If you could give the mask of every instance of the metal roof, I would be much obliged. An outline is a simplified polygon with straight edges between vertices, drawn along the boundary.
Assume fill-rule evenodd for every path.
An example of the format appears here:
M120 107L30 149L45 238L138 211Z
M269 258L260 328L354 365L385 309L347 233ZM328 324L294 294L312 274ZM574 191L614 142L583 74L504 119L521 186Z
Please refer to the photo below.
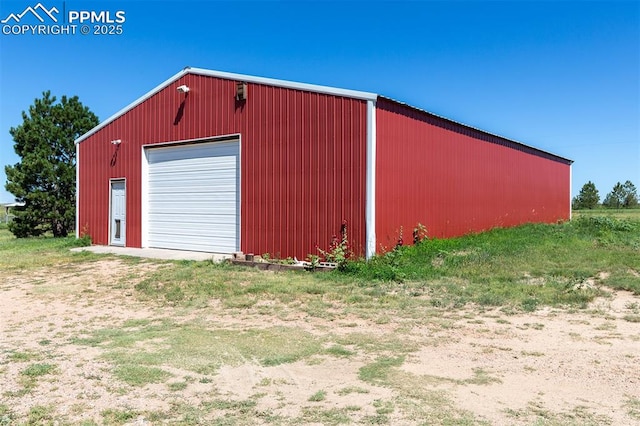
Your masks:
M573 160L560 156L551 152L540 149L509 138L474 127L428 111L395 99L381 95L378 97L412 109L416 111L427 115L456 125L479 133L489 137L496 138L508 143L518 145L526 149L527 150L536 152L553 157L563 162L570 164L574 162Z

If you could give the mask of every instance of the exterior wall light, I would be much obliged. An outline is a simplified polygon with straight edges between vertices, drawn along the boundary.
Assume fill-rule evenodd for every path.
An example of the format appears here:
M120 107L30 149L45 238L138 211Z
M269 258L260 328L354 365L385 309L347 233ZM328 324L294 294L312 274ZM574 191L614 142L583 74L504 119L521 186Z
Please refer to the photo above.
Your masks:
M236 100L241 101L245 101L247 98L248 93L247 88L247 83L245 82L237 82L236 85Z
M185 93L187 93L191 90L190 89L187 85L180 85L182 86L178 86L177 89L179 92L187 94Z

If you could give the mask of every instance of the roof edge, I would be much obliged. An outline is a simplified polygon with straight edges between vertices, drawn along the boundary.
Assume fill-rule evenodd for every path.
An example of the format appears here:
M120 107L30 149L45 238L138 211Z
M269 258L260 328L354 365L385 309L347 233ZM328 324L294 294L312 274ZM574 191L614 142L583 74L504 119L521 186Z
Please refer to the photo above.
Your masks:
M378 95L379 98L411 109L428 115L437 119L445 121L481 134L487 137L498 139L508 143L520 146L529 151L536 152L543 155L543 156L550 157L560 162L570 165L574 163L574 160L569 159L553 153L503 136L480 129L451 119L428 111L383 95Z
M134 108L160 91L189 72L189 67L186 67L145 94L112 115L98 125L76 139L74 144L78 144L103 128L130 110Z
M188 73L225 79L230 80L236 80L266 85L300 90L346 97L364 100L376 100L378 95L375 93L318 85L263 77L253 76L227 72L211 70L199 68L188 68Z
M103 128L157 93L175 81L187 74L199 75L213 77L230 80L236 80L272 86L299 90L365 100L370 100L375 101L379 95L375 93L304 83L240 74L197 68L185 67L185 68L128 105L109 117L104 121L75 140L76 145L80 143Z

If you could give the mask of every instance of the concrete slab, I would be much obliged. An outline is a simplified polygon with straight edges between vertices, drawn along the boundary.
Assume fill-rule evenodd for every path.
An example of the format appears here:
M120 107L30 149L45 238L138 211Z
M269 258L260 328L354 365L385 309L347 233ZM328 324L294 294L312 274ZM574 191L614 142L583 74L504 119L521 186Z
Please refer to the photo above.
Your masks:
M72 248L71 251L79 252L80 251L89 251L94 253L111 254L136 257L169 260L186 260L203 261L210 260L217 262L233 257L229 254L211 253L176 250L149 248L136 248L109 246L104 246L94 245L92 246Z

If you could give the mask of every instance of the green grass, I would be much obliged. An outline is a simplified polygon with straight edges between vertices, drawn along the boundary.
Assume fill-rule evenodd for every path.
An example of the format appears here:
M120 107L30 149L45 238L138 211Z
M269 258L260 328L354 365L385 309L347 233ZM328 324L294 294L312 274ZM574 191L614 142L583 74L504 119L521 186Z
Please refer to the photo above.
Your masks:
M0 426L9 426L13 424L14 424L15 417L13 412L12 411L8 406L4 404L0 404Z
M557 412L551 411L543 406L540 402L531 401L526 408L518 410L506 409L505 411L508 416L519 419L519 423L523 423L523 420L527 420L526 424L550 426L593 426L612 425L613 423L609 417L592 413L586 406L577 406L570 410Z
M140 297L180 306L204 307L213 299L219 299L225 308L233 310L260 309L263 314L286 314L287 308L301 310L311 316L329 319L351 313L367 318L381 319L380 313L417 317L423 317L426 310L452 309L470 304L489 307L508 307L515 310L532 311L542 306L561 306L584 307L602 292L599 284L640 294L640 255L640 215L633 211L622 211L628 218L618 219L615 214L597 215L581 211L572 222L552 225L532 224L451 239L431 239L414 246L403 247L368 261L349 262L343 271L320 274L293 272L266 274L259 271L208 262L174 262L158 271L149 273L135 287ZM69 248L79 243L73 238L56 239L44 238L16 239L6 230L0 230L0 269L26 269L96 259L98 255L70 253ZM601 272L609 273L605 279L595 279L596 286L584 285ZM262 301L275 301L280 303L263 305Z
M640 220L640 208L628 209L617 209L599 208L594 209L576 210L572 211L573 218L586 217L601 216L610 217L618 219L625 219Z
M54 365L43 363L39 363L37 364L33 364L22 370L21 374L28 377L33 378L53 373L56 369L56 366Z
M319 402L325 400L327 395L326 391L322 390L316 392L308 398L308 401L313 402Z
M377 287L385 294L385 282L400 283L395 288L406 293L430 297L437 306L460 306L470 302L487 306L515 305L526 311L535 309L541 305L584 305L600 292L596 289L580 288L581 283L603 271L611 272L611 276L602 282L614 288L624 288L640 294L640 280L633 274L640 270L640 258L637 254L640 247L640 221L596 216L579 218L570 223L552 225L532 224L509 229L496 229L484 233L446 240L427 240L415 246L407 246L377 257L368 262L355 262L348 265L344 274L353 278L356 285L363 286L373 282L383 283Z
M172 376L171 374L159 368L140 365L130 364L125 362L117 366L114 370L114 376L119 379L132 386L142 386L153 383L162 383Z
M108 409L101 412L101 414L105 425L120 425L133 420L137 418L140 414L136 411L131 409L120 410L114 409Z
M633 418L633 419L640 420L640 399L631 397L627 397L627 400L625 404L625 407L628 415Z
M54 419L53 414L54 410L52 406L41 406L37 405L30 408L27 414L27 425L54 425Z
M201 374L215 373L221 365L240 365L247 362L255 362L265 366L273 366L297 361L323 352L323 341L310 334L295 328L276 327L264 329L239 330L235 329L211 329L193 324L186 325L165 321L134 328L118 328L97 330L91 336L72 339L72 343L79 345L97 346L106 350L106 357L116 365L116 375L122 380L132 385L140 385L166 380L169 376L155 368L160 365L167 365Z
M70 248L86 245L86 241L77 239L71 236L64 238L43 237L25 238L15 238L11 232L5 228L0 228L0 270L26 270L41 267L57 265L61 263L80 262L90 259L95 259L99 257L89 252L71 253Z
M393 367L397 367L403 364L405 358L403 355L398 357L381 357L372 363L371 363L360 368L358 376L360 380L373 384L386 384L391 370Z
M218 298L228 309L244 309L256 306L262 300L275 300L286 306L294 304L311 316L331 319L344 313L355 313L367 318L385 312L418 317L425 308L450 309L472 304L490 307L508 306L520 311L533 311L542 306L561 306L584 307L595 297L603 294L599 284L640 294L640 280L637 275L640 271L640 219L618 219L613 216L595 216L584 215L567 224L531 224L509 229L495 229L488 232L451 239L430 239L416 246L406 246L367 261L350 262L343 271L321 274L294 272L272 274L203 262L183 262L150 275L136 286L139 294L173 304L188 306L203 306L210 298ZM596 287L584 284L605 271L610 275L602 280L596 279Z

